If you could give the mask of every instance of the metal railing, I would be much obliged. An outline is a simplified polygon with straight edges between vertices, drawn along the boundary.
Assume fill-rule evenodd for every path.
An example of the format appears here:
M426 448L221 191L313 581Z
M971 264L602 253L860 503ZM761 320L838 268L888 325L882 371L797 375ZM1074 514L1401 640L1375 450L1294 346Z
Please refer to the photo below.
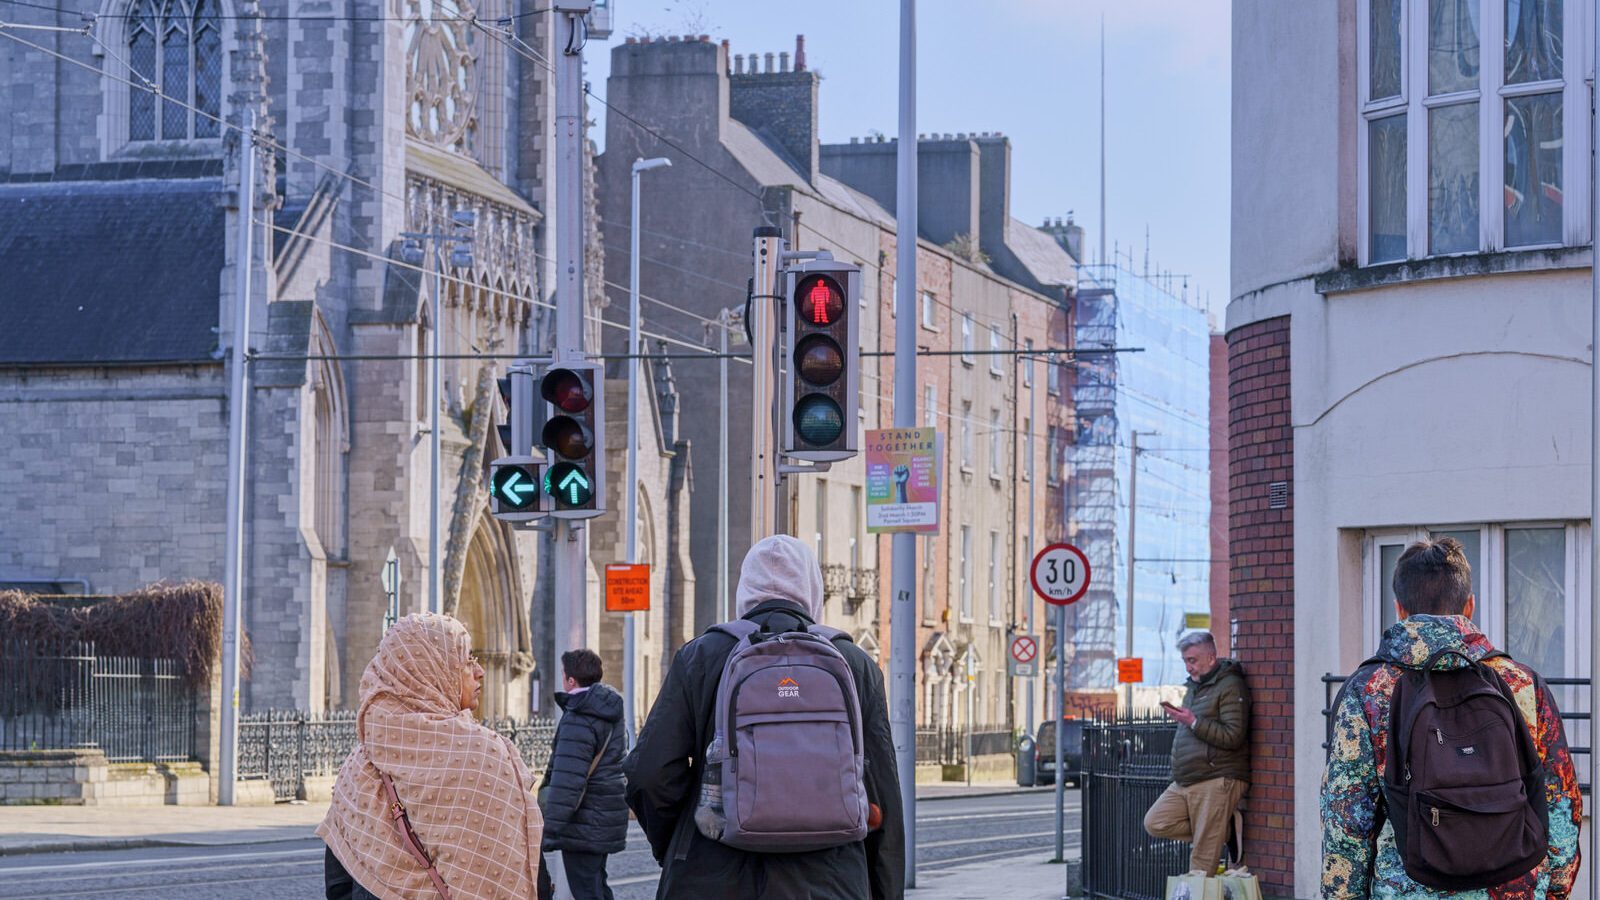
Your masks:
M1190 847L1184 842L1153 838L1144 831L1143 816L1169 784L1171 748L1176 729L1171 720L1131 720L1085 723L1082 735L1082 891L1087 896L1162 900L1167 877L1188 870Z
M1591 748L1587 746L1588 728L1571 728L1568 723L1590 721L1589 704L1578 704L1577 691L1590 688L1590 678L1552 677L1544 679L1556 698L1558 711L1566 733L1569 751L1574 758L1574 765L1580 778L1580 792L1589 795L1591 778L1583 778L1590 771ZM1327 673L1320 678L1324 686L1324 705L1322 711L1326 735L1321 746L1326 756L1330 751L1333 735L1333 704L1338 691L1350 676ZM1585 743L1580 746L1573 745L1573 737L1581 738Z
M916 733L916 762L921 763L947 764L958 765L966 762L969 752L974 756L1012 754L1016 747L1014 734L1009 731L981 731L969 733L964 728L943 728L939 729L919 729Z
M41 643L11 638L0 645L0 751L100 749L110 762L177 762L197 759L195 737L198 706L196 691L185 682L178 660L97 656L92 642Z
M270 780L275 798L285 800L305 798L305 778L335 775L357 742L355 711L340 711L317 714L296 710L269 710L240 717L239 756L239 777L243 780ZM510 740L532 772L540 774L548 761L556 726L553 719L522 721L506 718L482 723Z

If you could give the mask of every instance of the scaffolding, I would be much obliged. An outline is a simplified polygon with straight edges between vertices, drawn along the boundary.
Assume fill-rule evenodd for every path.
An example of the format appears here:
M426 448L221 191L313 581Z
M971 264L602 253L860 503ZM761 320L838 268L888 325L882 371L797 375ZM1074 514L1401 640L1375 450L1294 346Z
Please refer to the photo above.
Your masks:
M1137 347L1141 352L1093 355L1079 360L1073 387L1076 429L1064 502L1070 537L1088 556L1094 574L1087 597L1068 610L1066 636L1071 648L1067 690L1087 693L1115 688L1115 662L1125 643L1129 475L1135 461L1139 467L1135 594L1134 655L1145 658L1145 684L1177 683L1185 674L1174 643L1184 629L1184 613L1209 610L1209 336L1205 312L1119 265L1080 265L1073 338L1078 349ZM1132 453L1134 431L1140 432L1137 461Z

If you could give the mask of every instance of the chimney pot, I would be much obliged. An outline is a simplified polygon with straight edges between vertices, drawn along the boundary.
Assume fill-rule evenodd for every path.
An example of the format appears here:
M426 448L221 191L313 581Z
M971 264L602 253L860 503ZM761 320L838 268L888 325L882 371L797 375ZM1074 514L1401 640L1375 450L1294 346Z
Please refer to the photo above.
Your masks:
M625 44L636 44L637 42L636 38L630 36L625 39Z
M737 75L742 75L744 67L744 54L738 54L734 56L734 65L733 72Z
M859 144L859 138L857 137L850 137L850 144Z
M805 53L805 38L803 34L796 37L796 47L794 61L794 71L806 71L807 67Z
M774 64L774 54L771 52L764 53L765 73L770 74L775 71Z
M698 41L705 43L710 43L710 35L703 34L698 36ZM723 46L728 46L728 42L726 39L722 42Z
M678 42L679 38L677 35L670 35L666 37L667 42Z
M687 34L682 36L682 41L686 43L692 43L697 41L697 35Z
M790 55L788 51L781 51L779 54L779 72L788 72L790 64Z

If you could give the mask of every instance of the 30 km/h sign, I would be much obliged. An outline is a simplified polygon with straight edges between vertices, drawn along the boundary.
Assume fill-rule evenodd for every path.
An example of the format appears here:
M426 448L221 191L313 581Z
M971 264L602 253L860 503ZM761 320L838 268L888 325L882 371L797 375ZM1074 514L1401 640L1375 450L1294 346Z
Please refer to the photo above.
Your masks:
M1070 605L1082 599L1088 589L1090 581L1090 565L1084 553L1073 545L1060 543L1045 547L1035 556L1031 569L1031 579L1034 589L1046 602L1060 606Z

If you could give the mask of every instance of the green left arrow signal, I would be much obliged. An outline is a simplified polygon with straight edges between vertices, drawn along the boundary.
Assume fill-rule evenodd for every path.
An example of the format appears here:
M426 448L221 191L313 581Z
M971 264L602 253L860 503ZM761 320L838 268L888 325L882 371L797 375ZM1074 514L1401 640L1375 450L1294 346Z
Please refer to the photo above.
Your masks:
M535 501L539 486L525 466L507 466L496 471L491 484L491 493L498 496L501 502L515 509L524 509L532 505Z

